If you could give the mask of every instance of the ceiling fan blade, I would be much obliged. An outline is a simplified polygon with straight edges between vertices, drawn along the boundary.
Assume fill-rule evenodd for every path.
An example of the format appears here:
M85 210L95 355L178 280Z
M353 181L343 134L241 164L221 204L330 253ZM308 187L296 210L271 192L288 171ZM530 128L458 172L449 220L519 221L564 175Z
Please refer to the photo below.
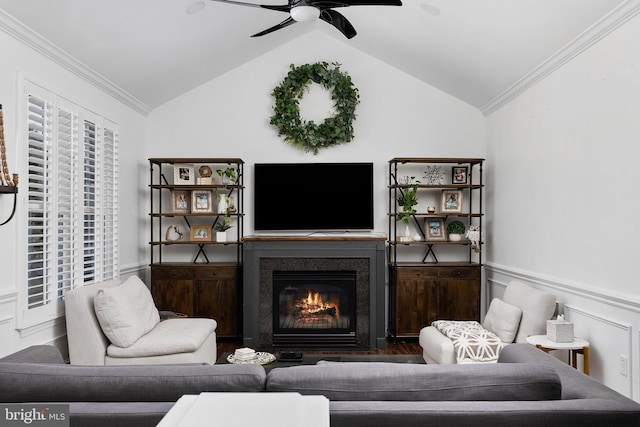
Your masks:
M251 3L242 2L230 0L209 0L216 2L232 4L252 7L261 8L289 13L290 8L291 8L289 4L285 5L263 5Z
M250 37L259 37L270 33L296 23L291 17L289 17L280 23L272 27L260 32L253 35Z
M320 19L332 25L340 31L343 35L349 39L353 38L357 33L355 29L352 25L343 15L336 11L329 9L321 10Z
M360 6L402 6L402 0L306 0L306 4L316 7L321 8L335 8L339 7Z

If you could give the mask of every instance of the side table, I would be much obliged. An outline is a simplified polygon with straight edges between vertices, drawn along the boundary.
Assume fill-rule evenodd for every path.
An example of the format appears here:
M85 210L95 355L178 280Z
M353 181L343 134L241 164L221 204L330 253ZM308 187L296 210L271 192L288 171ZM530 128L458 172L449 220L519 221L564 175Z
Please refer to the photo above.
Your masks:
M538 348L546 352L553 350L569 350L571 361L571 367L577 368L577 354L583 354L583 369L585 374L589 376L589 342L579 338L574 338L573 342L565 342L567 343L555 342L549 339L548 339L546 335L536 335L527 337L527 343L534 345Z

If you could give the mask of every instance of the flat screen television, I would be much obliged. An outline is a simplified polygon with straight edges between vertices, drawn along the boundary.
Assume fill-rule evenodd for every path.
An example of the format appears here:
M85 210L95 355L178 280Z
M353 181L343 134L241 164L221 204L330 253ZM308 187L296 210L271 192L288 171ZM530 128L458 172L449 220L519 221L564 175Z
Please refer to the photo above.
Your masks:
M370 230L374 229L373 198L373 163L256 163L254 169L254 230L259 231L279 231L286 230L297 231L333 231Z

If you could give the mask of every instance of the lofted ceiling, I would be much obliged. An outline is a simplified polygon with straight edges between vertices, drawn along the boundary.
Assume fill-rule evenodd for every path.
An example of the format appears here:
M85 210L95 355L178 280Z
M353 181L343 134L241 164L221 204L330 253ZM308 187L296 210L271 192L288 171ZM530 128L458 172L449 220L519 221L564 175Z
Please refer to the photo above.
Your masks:
M480 109L484 108L558 52L603 24L639 0L404 0L401 7L358 6L339 9L351 22L359 34L349 41L333 27L321 21L295 24L262 37L254 38L249 36L283 21L287 16L282 12L202 0L0 0L2 27L20 28L20 32L33 31L138 101L143 108L150 110L309 31L321 31ZM245 0L268 5L285 5L286 0Z

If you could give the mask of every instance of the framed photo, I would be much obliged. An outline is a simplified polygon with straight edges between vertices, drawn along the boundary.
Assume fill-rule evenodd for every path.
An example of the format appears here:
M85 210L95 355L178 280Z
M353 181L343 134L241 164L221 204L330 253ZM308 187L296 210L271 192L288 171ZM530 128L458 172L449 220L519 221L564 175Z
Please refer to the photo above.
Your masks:
M442 218L426 218L425 221L425 235L427 241L432 240L446 240L446 234L445 230L444 221Z
M196 183L193 166L188 164L174 164L174 185L195 185Z
M190 228L190 241L199 242L212 242L212 231L211 226L203 225L192 225Z
M213 195L211 190L195 190L191 192L191 213L213 213Z
M441 212L446 213L458 213L462 212L463 194L463 190L443 190L442 193L441 208Z
M468 184L468 167L461 167L455 166L457 167L452 167L452 184Z
M173 212L188 213L191 211L191 196L190 191L178 190L173 190L171 196L172 210Z

